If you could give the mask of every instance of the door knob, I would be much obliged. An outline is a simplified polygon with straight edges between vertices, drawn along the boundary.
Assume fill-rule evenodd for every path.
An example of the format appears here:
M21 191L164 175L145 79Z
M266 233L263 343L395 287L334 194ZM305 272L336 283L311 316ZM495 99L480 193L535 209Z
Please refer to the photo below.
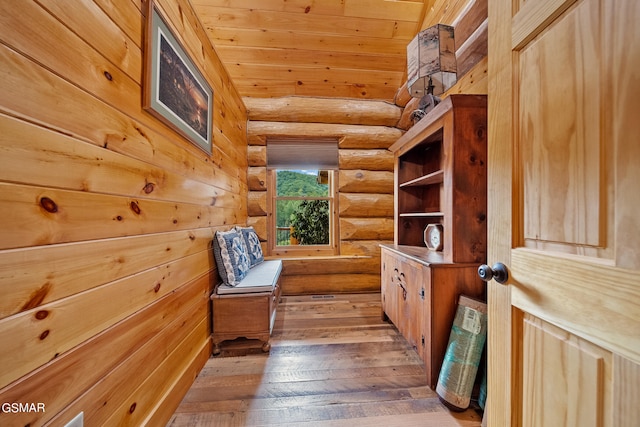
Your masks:
M502 263L498 262L491 267L485 264L481 265L478 269L478 274L483 281L488 282L494 278L498 283L505 284L508 279L508 270L506 266Z

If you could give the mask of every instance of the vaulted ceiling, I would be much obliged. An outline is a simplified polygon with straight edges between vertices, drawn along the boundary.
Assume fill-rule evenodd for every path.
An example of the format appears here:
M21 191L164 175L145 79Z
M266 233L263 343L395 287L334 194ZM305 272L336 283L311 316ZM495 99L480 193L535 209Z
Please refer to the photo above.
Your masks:
M249 97L276 97L292 95L339 97L391 100L406 78L406 46L420 29L431 0L190 0L219 56L224 63L241 95Z

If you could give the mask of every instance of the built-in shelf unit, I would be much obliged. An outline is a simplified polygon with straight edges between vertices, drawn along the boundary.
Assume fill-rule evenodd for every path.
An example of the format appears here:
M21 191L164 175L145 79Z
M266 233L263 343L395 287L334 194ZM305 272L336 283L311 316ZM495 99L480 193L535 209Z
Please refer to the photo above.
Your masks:
M446 98L389 148L395 155L395 222L394 245L382 245L381 273L383 317L391 320L424 360L430 386L435 387L446 349L458 299L461 294L480 299L485 299L485 286L476 273L478 266L486 261L487 100L485 95L451 95ZM434 223L443 224L443 248L439 251L429 250L424 243L424 229Z

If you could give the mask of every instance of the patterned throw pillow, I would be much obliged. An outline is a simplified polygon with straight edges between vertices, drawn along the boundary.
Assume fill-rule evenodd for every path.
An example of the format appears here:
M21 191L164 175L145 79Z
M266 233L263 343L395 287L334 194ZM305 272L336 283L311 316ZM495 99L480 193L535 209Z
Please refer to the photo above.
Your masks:
M216 231L213 241L213 247L214 255L218 271L223 282L230 286L236 286L247 274L250 268L250 262L246 244L242 234L235 230L231 230L226 232Z
M264 261L264 257L258 236L253 227L242 227L238 226L234 228L243 236L248 251L250 262L250 268L263 262Z

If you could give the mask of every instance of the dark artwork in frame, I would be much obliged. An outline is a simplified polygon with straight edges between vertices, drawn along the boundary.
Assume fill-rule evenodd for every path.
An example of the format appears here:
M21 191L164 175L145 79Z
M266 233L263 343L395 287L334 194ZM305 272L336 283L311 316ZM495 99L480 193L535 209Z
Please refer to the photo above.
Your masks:
M150 0L147 17L145 52L145 73L143 85L143 108L189 140L210 155L212 150L213 91L204 77L179 42L155 3Z

